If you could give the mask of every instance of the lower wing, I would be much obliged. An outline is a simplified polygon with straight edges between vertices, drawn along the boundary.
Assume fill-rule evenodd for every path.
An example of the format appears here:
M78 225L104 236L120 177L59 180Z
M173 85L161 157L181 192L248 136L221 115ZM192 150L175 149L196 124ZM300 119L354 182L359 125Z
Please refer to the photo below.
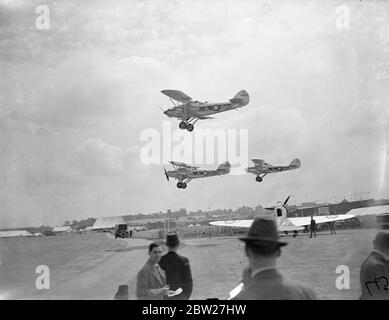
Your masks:
M216 221L210 222L211 225L218 226L238 227L245 228L249 228L251 225L253 221L253 219L249 219L247 220L232 220L220 221Z
M214 117L204 116L198 116L197 118L200 120L210 119L214 119Z
M211 225L218 226L231 227L246 228L250 228L251 225L253 221L252 219L247 219L249 220L234 220L220 221L216 221L210 222ZM278 225L278 231L281 232L288 232L295 231L304 230L304 226L298 226L294 225L291 223L286 223L288 224Z
M331 222L345 220L350 219L355 217L355 215L353 214L340 214L342 215L338 215L318 216L313 216L314 220L315 220L316 224ZM308 226L310 225L311 217L309 216L307 217L301 217L287 218L296 226Z

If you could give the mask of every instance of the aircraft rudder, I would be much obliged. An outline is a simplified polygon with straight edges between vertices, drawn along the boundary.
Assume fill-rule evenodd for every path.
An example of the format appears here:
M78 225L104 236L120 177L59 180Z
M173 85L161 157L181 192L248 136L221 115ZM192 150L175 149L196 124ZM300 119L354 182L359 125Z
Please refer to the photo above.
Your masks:
M244 106L248 104L250 99L249 96L248 92L245 90L241 90L231 99L229 100L233 103L238 103L242 106Z

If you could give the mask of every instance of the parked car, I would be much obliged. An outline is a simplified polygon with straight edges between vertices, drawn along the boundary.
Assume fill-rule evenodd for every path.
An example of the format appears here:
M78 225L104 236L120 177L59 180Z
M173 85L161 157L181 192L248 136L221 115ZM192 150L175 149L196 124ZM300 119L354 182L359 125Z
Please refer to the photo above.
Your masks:
M127 238L129 237L128 226L127 224L117 224L115 227L115 233L114 231L115 239L120 238Z

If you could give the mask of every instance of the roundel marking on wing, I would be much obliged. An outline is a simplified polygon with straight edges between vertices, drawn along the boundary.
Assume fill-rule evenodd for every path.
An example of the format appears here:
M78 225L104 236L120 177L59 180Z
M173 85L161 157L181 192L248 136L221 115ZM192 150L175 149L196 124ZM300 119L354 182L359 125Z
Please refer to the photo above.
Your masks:
M212 107L214 108L213 109L214 111L218 111L220 108L220 107L216 105Z

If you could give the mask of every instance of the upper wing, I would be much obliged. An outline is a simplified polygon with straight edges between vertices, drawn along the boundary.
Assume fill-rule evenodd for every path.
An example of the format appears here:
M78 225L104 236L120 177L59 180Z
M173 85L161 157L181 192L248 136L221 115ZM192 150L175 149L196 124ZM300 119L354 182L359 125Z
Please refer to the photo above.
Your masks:
M356 215L352 214L342 214L340 215L317 216L313 216L314 219L316 223L317 224L336 221L344 220L353 218ZM296 226L303 226L310 225L311 217L309 216L307 217L297 217L287 218Z
M171 164L177 167L181 167L185 168L190 167L184 163L180 162L173 161L169 161Z
M192 166L188 165L182 162L170 161L169 161L173 166L181 168L192 169L197 169L200 167Z
M264 160L260 159L252 159L252 161L256 166L258 165L262 165L266 162Z
M174 100L184 103L188 102L192 100L193 99L181 91L175 90L162 90L161 92L169 97Z
M237 227L246 228L250 228L251 225L253 221L253 219L248 219L250 220L238 220L220 221L216 221L210 222L211 225L220 226Z

